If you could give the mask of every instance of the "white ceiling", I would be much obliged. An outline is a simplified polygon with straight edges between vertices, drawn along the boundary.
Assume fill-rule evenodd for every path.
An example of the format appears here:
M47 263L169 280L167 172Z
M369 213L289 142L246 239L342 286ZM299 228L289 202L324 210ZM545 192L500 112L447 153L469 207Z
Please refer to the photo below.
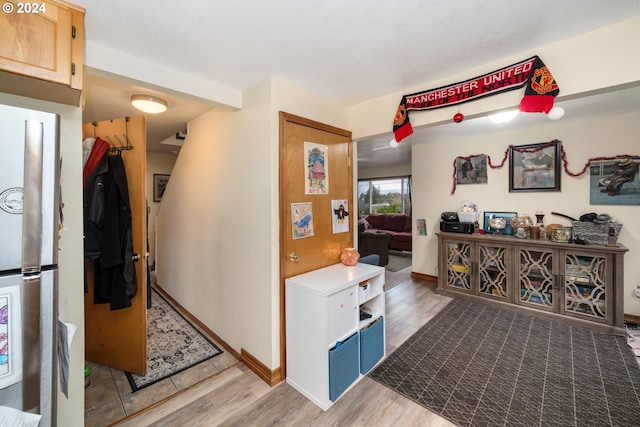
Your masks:
M406 0L399 2L384 0L242 0L195 0L180 2L161 0L73 0L85 9L86 41L240 91L251 87L269 77L275 77L343 104L350 105L440 79L556 41L640 15L640 0L537 0L459 0L452 2L437 0ZM87 122L140 114L130 106L129 97L136 92L162 94L169 102L169 112L148 117L148 146L151 151L175 152L176 147L157 143L185 128L186 123L211 108L208 104L197 102L171 91L151 90L142 83L114 81L89 72L85 79L86 96L83 120ZM386 136L370 144L359 143L359 152L364 157L380 157L390 160L406 151L409 143L394 151L381 148L391 138ZM487 123L477 119L440 127L458 132ZM443 132L435 127L417 132Z

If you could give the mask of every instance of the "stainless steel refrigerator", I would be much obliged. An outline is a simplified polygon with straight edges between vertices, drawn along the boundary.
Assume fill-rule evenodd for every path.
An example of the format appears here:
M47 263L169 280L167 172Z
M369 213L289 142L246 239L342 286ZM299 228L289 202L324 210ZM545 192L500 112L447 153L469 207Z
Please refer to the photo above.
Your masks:
M59 148L59 118L56 114L0 105L0 405L42 415L39 426L50 426L56 423L57 336L58 288L58 238L60 187L59 178L60 163Z

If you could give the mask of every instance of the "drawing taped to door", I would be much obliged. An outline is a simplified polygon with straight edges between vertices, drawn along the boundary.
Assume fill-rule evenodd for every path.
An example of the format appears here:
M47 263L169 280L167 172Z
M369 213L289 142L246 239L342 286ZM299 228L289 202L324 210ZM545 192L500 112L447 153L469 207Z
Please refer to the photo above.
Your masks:
M294 240L314 236L313 215L312 206L311 202L307 202L303 203L292 203L291 208L291 213L293 237Z
M331 200L332 212L332 228L333 234L349 232L349 205L347 199L343 199L339 200Z
M18 382L22 381L22 372L21 368L22 358L21 331L20 286L8 286L0 289L0 389L5 388Z
M328 194L329 190L328 155L328 146L305 141L304 144L304 150L306 154L306 168L307 174L305 182L305 194Z

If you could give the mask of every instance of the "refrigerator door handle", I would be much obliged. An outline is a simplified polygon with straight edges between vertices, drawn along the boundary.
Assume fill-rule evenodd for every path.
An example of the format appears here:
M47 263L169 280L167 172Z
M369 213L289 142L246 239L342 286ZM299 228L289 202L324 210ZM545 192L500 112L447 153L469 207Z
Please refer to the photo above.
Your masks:
M43 171L43 140L44 126L42 122L35 120L25 120L25 147L24 170L23 207L22 240L23 244L22 251L22 273L40 272L41 268L42 220L42 207L43 185L42 181Z
M41 280L41 274L23 276L22 291L22 349L24 357L22 363L22 376L23 410L40 413L41 383L41 368L40 361L41 357L40 336L41 326L40 322Z

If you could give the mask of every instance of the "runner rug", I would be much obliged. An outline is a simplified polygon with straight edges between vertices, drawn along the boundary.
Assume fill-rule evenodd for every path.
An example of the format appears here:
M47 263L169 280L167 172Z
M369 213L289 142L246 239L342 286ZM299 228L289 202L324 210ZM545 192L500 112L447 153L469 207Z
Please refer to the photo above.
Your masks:
M125 372L133 392L140 390L222 353L220 349L182 317L164 298L156 292L152 292L152 306L147 313L147 375L141 376L131 373Z
M640 369L624 337L601 333L461 300L455 299L388 357L370 376L377 381L460 426L640 426Z

